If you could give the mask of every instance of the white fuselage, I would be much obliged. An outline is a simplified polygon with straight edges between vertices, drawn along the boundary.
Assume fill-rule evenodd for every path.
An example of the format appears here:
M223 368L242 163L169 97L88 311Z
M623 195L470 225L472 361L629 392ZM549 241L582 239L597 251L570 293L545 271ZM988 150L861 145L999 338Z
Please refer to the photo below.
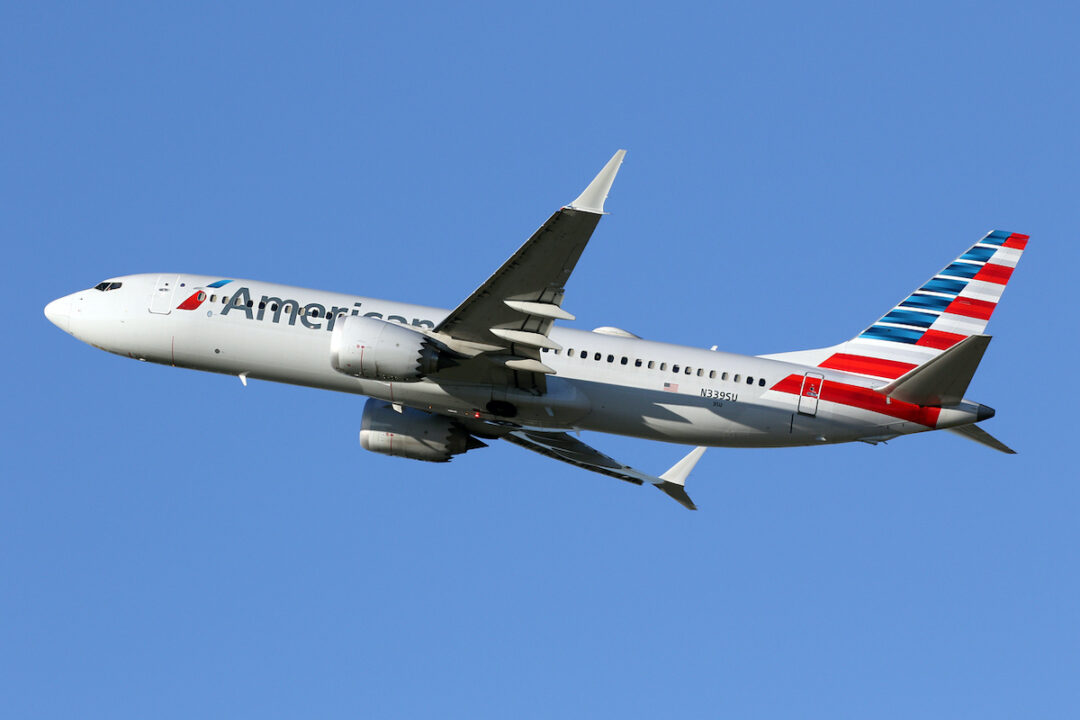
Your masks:
M534 428L590 430L693 445L747 447L770 447L886 439L899 435L974 422L980 406L970 403L925 413L914 407L900 409L872 393L882 382L857 375L766 358L741 355L559 327L553 328L549 337L564 349L543 352L542 362L557 372L547 378L548 392L540 396L478 384L436 382L429 378L414 382L386 382L357 379L330 367L330 330L338 315L357 314L397 322L424 332L435 327L449 312L441 309L235 278L218 289L206 287L220 278L199 275L145 274L113 278L122 285L113 291L85 290L54 301L45 310L51 321L80 340L110 352L155 363L365 395L453 417L505 422L485 410L490 400L511 400L520 411L512 422ZM854 399L837 402L803 390L806 374ZM197 288L208 295L192 309L177 309ZM244 289L251 300L251 308L224 302Z

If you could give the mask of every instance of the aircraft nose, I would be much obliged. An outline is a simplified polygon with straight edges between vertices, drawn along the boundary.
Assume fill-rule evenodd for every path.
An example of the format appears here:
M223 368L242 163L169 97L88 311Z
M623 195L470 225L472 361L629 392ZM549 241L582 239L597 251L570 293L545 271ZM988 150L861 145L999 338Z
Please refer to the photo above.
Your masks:
M70 296L66 296L52 301L45 306L44 313L48 320L61 329L66 332L70 332L71 302Z

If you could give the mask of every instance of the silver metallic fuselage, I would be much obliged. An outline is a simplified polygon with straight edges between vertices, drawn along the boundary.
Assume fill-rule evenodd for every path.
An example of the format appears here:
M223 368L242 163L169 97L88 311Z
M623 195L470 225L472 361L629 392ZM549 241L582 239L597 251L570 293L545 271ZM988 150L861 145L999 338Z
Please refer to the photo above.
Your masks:
M447 310L255 281L234 280L190 311L176 307L187 295L218 280L211 276L142 274L113 278L123 285L114 291L84 290L51 302L45 310L50 320L77 339L109 352L149 362L364 395L469 421L506 422L484 409L492 399L511 401L520 410L513 423L535 428L589 430L692 445L746 447L775 447L881 439L935 428L850 406L822 402L813 415L798 412L799 397L772 390L780 380L812 370L830 381L873 387L882 383L851 374L780 361L558 327L550 335L564 350L543 353L543 362L557 372L547 380L548 392L541 396L479 384L438 382L429 378L414 382L383 382L359 379L336 372L330 365L331 312L368 315L427 331L447 315ZM959 407L942 409L936 428L975 422L980 405L965 402ZM161 277L175 278L174 294L152 312L151 298ZM221 300L242 288L247 288L253 304L250 308L229 307ZM279 304L288 300L315 312L283 311ZM278 301L259 307L263 297Z

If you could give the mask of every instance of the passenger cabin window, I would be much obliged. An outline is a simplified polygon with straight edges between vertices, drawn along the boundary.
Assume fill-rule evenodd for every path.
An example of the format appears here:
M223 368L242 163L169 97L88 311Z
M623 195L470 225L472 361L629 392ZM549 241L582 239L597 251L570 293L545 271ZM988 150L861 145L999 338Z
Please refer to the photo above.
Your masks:
M212 294L210 300L211 304L212 303L216 302L216 294Z
M709 378L711 379L715 379L717 375L717 371L713 370L709 372Z
M614 362L615 356L610 354L607 357L607 362L611 363Z
M680 368L679 364L674 364L672 367L672 371L677 374L679 372Z
M766 385L766 381L764 378L760 378L758 382L759 387L763 387Z
M627 365L628 363L628 358L625 356L624 355L621 359L621 364L623 365Z
M747 385L753 385L755 379L751 376L747 376L746 381Z
M702 377L704 374L704 370L701 368L700 367L697 371L697 375L698 377Z
M692 373L692 368L688 366L684 369L684 374L689 375L693 374Z
M602 358L602 354L598 352L596 352L594 356L595 361L600 361Z
M667 369L667 364L666 362L662 362L660 365L660 370L662 371L666 371Z
M739 374L735 374L734 377L734 382L738 383L739 382L741 377Z
M648 369L654 369L655 367L655 361L650 360L649 362L648 360Z
M724 381L727 381L729 377L729 375L727 372L723 372L722 374L722 378L720 378Z
M640 359L635 359L635 367L642 367L643 361Z

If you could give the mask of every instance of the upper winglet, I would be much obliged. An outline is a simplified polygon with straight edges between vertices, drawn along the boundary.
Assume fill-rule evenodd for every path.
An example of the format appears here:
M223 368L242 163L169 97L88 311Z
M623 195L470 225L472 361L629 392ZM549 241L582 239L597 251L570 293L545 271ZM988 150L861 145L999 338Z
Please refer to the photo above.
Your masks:
M604 214L604 204L626 152L621 148L612 157L582 193L567 207L572 209L599 214Z

